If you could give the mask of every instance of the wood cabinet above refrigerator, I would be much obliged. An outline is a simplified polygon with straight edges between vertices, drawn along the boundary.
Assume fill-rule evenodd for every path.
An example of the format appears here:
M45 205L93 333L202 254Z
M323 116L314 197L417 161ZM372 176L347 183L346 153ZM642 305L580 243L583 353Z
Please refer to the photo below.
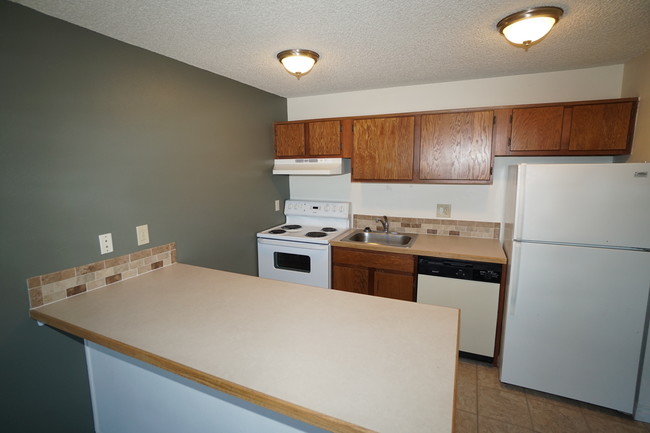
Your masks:
M635 119L638 101L635 97L611 100L591 101L506 107L497 110L497 127L500 131L499 138L495 143L495 156L563 156L614 155L629 154L631 150Z

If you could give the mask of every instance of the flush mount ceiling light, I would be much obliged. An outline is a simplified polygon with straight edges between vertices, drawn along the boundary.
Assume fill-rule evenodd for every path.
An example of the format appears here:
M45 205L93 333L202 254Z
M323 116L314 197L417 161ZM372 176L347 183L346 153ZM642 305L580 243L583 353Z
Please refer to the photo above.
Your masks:
M504 18L497 24L498 31L504 35L508 41L515 45L523 48L527 51L530 46L538 42L549 33L552 28L563 14L563 9L556 7L537 7L515 13Z
M289 73L300 79L300 77L309 73L319 58L319 54L313 51L302 49L289 49L276 54L278 59Z

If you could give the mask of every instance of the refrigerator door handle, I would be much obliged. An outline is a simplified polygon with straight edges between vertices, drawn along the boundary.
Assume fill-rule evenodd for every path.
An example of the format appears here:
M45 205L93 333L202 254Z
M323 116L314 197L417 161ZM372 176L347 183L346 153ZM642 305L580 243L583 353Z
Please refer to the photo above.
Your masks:
M523 236L524 210L525 206L525 192L527 168L527 164L520 164L518 168L515 192L514 212L517 217L514 218L513 235L513 239L521 239Z
M617 250L639 252L650 252L650 248L639 247L635 247L612 245L587 244L583 243L575 243L567 242L549 241L533 240L515 239L514 241L521 243L562 246L585 248L594 248L612 250Z
M519 266L521 259L521 243L518 241L512 241L512 259L509 275L510 280L508 286L509 291L508 296L509 301L507 310L508 316L515 316L517 298L517 294L519 283Z

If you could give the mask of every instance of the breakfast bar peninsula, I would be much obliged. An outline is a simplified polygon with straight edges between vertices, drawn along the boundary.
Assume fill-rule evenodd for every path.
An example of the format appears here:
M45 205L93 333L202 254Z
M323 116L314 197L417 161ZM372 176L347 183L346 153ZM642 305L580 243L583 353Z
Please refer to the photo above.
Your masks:
M196 432L300 432L452 432L453 426L455 379L458 344L459 310L305 286L176 263L170 266L31 310L31 318L85 339L96 432L154 432L181 431Z

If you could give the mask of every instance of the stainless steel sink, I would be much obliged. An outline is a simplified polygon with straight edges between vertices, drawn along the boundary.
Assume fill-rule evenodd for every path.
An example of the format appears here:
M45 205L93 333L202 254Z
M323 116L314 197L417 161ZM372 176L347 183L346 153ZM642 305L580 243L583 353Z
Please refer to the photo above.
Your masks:
M366 232L359 230L352 232L353 233L340 240L344 242L362 243L369 244L374 244L394 247L409 248L415 241L418 235L414 234L386 233L384 232Z

